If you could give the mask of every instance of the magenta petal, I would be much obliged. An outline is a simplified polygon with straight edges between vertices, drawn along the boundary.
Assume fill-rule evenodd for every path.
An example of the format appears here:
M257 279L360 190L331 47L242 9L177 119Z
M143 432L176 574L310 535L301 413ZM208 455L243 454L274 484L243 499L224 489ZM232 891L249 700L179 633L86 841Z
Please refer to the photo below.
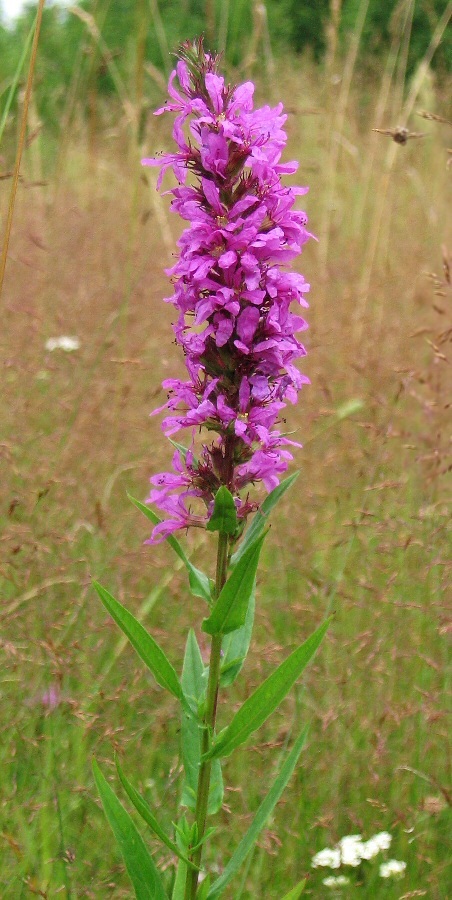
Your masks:
M259 309L253 306L254 307L247 307L240 315L237 321L237 333L241 341L246 344L250 344L256 332L260 317L260 313Z

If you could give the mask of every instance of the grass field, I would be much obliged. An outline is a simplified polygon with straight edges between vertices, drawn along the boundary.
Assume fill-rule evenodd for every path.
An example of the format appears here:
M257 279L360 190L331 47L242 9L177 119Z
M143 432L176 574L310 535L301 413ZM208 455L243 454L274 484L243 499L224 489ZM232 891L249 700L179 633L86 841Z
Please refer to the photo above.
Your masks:
M438 297L428 271L443 279L441 246L451 249L451 170L446 168L449 126L412 115L410 127L427 135L401 146L371 128L398 125L397 97L377 82L344 86L345 75L324 79L306 61L277 62L273 76L258 83L260 101L284 100L289 112L290 157L300 159L301 182L311 185L305 204L318 244L311 240L299 264L311 284L307 370L311 381L287 422L305 446L296 456L301 476L278 510L264 552L253 647L232 702L236 707L260 679L333 610L335 619L321 650L292 695L249 745L225 765L226 801L217 821L221 858L206 861L221 868L252 816L287 744L309 722L309 739L294 778L229 898L278 900L306 874L306 896L446 899L452 895L450 860L450 745L446 717L450 677L447 660L452 560L450 430L452 297L447 283ZM2 598L1 897L127 898L132 891L93 787L92 756L114 777L114 750L170 830L182 777L175 706L147 676L105 613L90 584L95 577L142 619L180 669L187 627L202 617L167 546L144 547L148 525L127 500L126 491L144 500L149 476L167 466L171 453L150 411L162 401L161 380L184 367L173 341L164 267L169 263L180 226L139 165L139 156L170 145L168 123L150 118L141 149L132 140L120 113L93 137L77 119L55 150L42 134L25 152L2 302L1 499L0 587ZM393 834L390 856L407 863L403 880L380 879L376 860L346 873L352 882L337 895L321 883L328 871L310 868L312 855L347 834L360 833L366 838L383 829ZM430 84L427 99L417 96L414 106L447 116L447 91ZM46 350L46 340L65 334L80 339L77 351ZM213 566L208 541L187 539L200 565ZM172 859L155 843L156 859L170 870ZM7 181L0 183L0 212L6 212ZM349 416L344 405L358 400Z

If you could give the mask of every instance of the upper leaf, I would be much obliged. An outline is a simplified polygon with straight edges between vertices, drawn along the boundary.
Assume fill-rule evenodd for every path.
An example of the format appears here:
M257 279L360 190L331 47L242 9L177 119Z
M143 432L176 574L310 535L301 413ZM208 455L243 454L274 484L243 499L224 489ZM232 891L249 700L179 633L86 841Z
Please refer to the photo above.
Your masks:
M102 602L112 617L124 633L140 657L152 673L157 682L175 696L190 713L190 709L175 671L164 652L152 637L127 609L120 604L108 591L96 582L92 582Z
M237 529L237 513L234 498L226 486L222 485L218 490L215 496L213 513L207 525L207 530L212 532L217 531L224 534L233 535Z
M249 602L244 625L237 630L225 636L222 642L222 651L223 655L221 665L220 686L225 687L230 685L235 681L241 670L247 655L251 639L254 621L255 601L254 591L253 589Z
M244 625L248 607L254 587L258 562L263 543L266 535L264 534L249 546L236 565L222 589L209 617L202 622L202 631L212 635L226 634L240 628Z
M193 594L205 600L210 604L212 598L210 584L208 576L194 566L188 558L180 542L171 533L165 537L167 541L179 557L183 562L188 571L190 588ZM153 510L135 498L128 494L130 500L154 525L159 524L162 520Z
M306 642L294 651L257 689L244 703L236 714L228 727L223 730L205 756L206 759L227 756L237 747L246 741L248 737L262 725L284 698L316 651L328 627L330 620L326 620L314 634L309 637Z
M95 760L93 760L93 773L106 816L118 843L135 892L136 900L168 900L168 896L165 891L157 869L130 815L125 809L104 777Z
M270 513L285 493L292 485L298 477L299 472L296 472L285 479L275 488L270 492L261 505L250 524L240 545L231 559L231 563L234 567L251 544L261 535L267 524L268 518Z

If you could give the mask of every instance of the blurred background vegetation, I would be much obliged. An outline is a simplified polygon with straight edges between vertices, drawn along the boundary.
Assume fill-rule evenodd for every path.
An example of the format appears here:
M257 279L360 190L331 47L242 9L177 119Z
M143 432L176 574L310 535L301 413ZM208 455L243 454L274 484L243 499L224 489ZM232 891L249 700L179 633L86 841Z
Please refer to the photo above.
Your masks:
M352 35L365 9L365 18L361 31L356 65L362 76L372 78L378 71L402 25L408 25L410 32L406 63L406 76L410 78L426 52L439 19L447 7L445 0L417 0L412 5L396 0L308 0L269 0L266 5L245 0L167 0L163 3L152 0L84 0L77 7L87 15L81 18L71 10L55 5L46 5L43 16L36 84L36 101L38 113L48 127L58 129L68 96L77 77L77 97L87 115L95 93L104 98L114 98L118 89L117 75L132 95L139 87L141 65L151 67L166 77L172 64L171 52L182 41L205 32L208 46L223 53L226 65L240 69L246 61L256 28L261 28L263 41L271 35L271 53L309 54L316 63L324 67L332 42L337 43L339 53L345 53ZM27 36L34 19L35 7L31 4L9 28L0 25L0 92L4 95L17 69ZM432 60L432 69L442 81L452 70L452 29L448 28L444 33ZM19 82L15 98L21 95ZM264 10L265 22L259 21Z
M303 200L314 235L296 264L312 284L304 370L312 380L295 408L287 409L287 426L305 446L295 461L302 474L276 514L263 552L253 648L231 702L236 706L333 609L335 620L321 651L292 695L246 748L225 766L227 793L217 823L220 854L207 863L221 868L250 822L287 747L308 721L309 741L289 789L226 900L278 900L306 874L306 896L325 900L324 874L310 867L313 854L348 833L392 833L391 855L408 863L402 882L384 881L370 863L353 872L343 898L447 900L452 894L450 858L450 730L447 726L452 558L452 287L451 283L452 3L439 0L266 0L98 1L67 9L45 6L1 306L0 479L0 695L4 725L0 747L0 895L3 900L44 897L128 899L131 887L96 797L90 768L94 754L114 782L113 750L169 831L181 780L178 725L172 703L148 677L102 609L90 585L94 576L146 623L178 669L188 627L205 613L188 597L184 578L165 545L149 549L147 523L127 501L126 491L145 500L149 476L168 467L171 451L150 411L163 402L162 379L185 373L171 330L172 309L161 300L171 292L163 269L171 263L182 224L169 211L169 198L155 193L156 171L140 167L140 158L171 147L171 116L151 115L164 101L176 44L205 31L207 44L222 51L230 81L255 80L257 104L285 102L289 140L285 158L301 161L296 181L311 186ZM3 236L36 8L30 7L11 28L0 27L0 229ZM209 542L191 534L187 544L201 568L212 566ZM172 856L148 838L171 886ZM48 341L63 335L78 338L73 352L49 349ZM398 126L420 135L398 144L391 137Z

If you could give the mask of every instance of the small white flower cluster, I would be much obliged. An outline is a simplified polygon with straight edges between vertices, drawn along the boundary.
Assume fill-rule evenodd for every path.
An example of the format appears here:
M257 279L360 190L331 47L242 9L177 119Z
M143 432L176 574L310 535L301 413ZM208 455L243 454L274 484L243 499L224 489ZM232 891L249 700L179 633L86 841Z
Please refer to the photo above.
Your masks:
M331 869L339 869L341 865L354 867L358 867L363 860L372 860L379 852L388 850L391 844L392 836L387 832L382 831L376 834L367 841L363 841L361 835L349 835L344 837L332 848L325 848L314 856L311 863L314 868L321 867L327 867ZM380 864L379 875L384 878L395 877L401 877L405 874L406 863L394 860ZM326 877L322 883L330 888L340 887L350 882L346 876L339 875Z
M330 876L324 879L322 883L326 886L331 888L335 888L342 887L350 883L350 879L342 875L336 876Z
M392 838L388 832L379 832L367 841L363 841L361 835L349 835L342 838L334 848L326 848L315 855L312 860L312 867L326 866L334 869L339 868L341 864L356 867L360 864L362 860L369 860L376 856L380 851L387 850L390 846Z
M80 343L79 338L67 336L62 336L60 337L48 339L45 345L46 350L53 351L59 349L69 352L75 351L80 348Z
M379 873L382 878L398 877L402 877L405 873L406 867L406 863L403 861L394 860L390 860L380 865Z

